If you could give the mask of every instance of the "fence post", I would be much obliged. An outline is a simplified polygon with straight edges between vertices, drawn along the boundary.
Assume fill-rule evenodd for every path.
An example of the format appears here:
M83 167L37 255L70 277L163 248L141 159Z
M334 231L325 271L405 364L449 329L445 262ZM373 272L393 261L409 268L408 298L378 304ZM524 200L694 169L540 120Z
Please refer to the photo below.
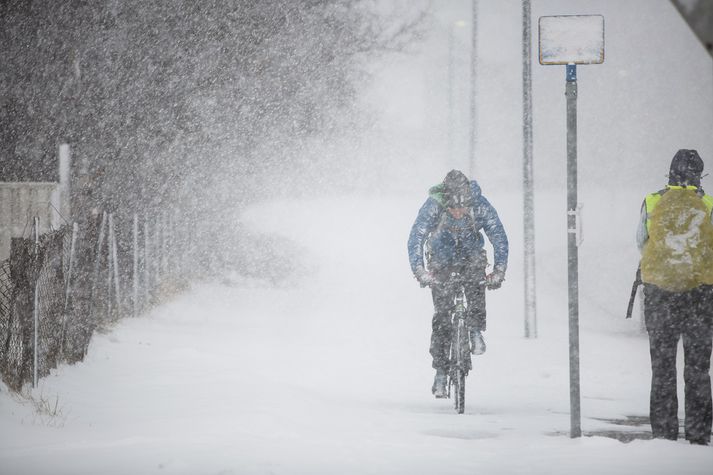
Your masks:
M161 237L161 264L162 274L164 277L164 281L165 283L165 278L168 273L168 259L167 254L169 238L169 232L167 214L165 211L161 213L162 232Z
M138 216L135 212L133 215L133 272L132 274L133 280L132 284L133 316L137 318L138 312L138 264L139 260L138 241Z
M114 273L115 290L117 310L117 316L121 317L122 308L123 308L122 301L121 284L119 268L118 253L118 248L117 244L115 228L112 226L112 240L113 244L112 249L112 256L114 263L113 265Z
M108 213L107 252L107 266L108 270L107 281L107 320L112 321L113 304L112 306L112 283L114 272L112 255L113 257L113 213Z
M39 338L39 274L37 266L39 261L38 257L39 253L39 217L35 216L33 219L33 226L34 246L33 259L34 267L33 272L34 284L33 325L34 323L33 346L33 387L37 387L38 375L38 356L39 350L38 346Z
M109 217L109 246L110 274L109 283L110 281L109 296L109 300L111 303L111 293L112 295L111 283L113 280L114 288L114 292L117 318L121 318L122 304L120 285L119 270L118 255L114 222L113 218L114 214L110 212Z
M175 246L175 234L173 214L170 210L166 214L168 234L167 245L167 272L169 276L173 277L175 272L175 263L173 258L172 258L175 254L174 250Z
M175 281L177 276L179 272L178 265L178 261L176 257L178 248L179 248L177 235L176 218L176 214L175 210L169 213L169 220L170 224L171 236L169 258L170 259L169 263L170 273Z
M154 255L153 257L154 261L154 297L156 296L155 291L160 287L161 277L162 277L161 273L162 269L161 264L162 253L161 240L161 235L160 214L154 222L154 245L153 243Z
M70 294L72 274L74 269L74 259L78 229L78 224L75 222L72 223L72 231L70 249L69 262L65 284L65 296L62 315L62 321L60 341L60 353L64 359L64 349L66 334L67 314Z
M70 249L69 263L67 276L65 286L65 292L64 311L67 311L70 293L72 273L73 273L74 262L74 258L76 245L76 241L78 233L78 225L75 221L72 224L72 231Z
M94 278L92 281L92 285L90 297L90 303L89 314L90 320L93 316L93 312L96 296L97 283L99 279L101 256L101 250L104 239L105 228L107 217L107 213L103 212L96 249L94 271Z
M144 306L148 306L150 297L150 284L151 286L150 278L149 259L150 237L148 217L145 213L144 218L144 256L143 263L144 285Z

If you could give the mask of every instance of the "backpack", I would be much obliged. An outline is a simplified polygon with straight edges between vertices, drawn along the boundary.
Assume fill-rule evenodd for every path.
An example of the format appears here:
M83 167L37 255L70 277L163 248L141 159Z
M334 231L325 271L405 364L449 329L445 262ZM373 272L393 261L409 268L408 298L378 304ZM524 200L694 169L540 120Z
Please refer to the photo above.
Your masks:
M426 265L429 270L433 270L433 257L431 240L432 236L442 231L450 219L446 207L441 204L436 220L436 224L431 232L426 238L424 245L424 252ZM480 234L476 226L475 212L473 206L469 206L466 218L470 221L468 224L474 234ZM472 256L476 261L480 262L483 267L487 267L487 259L485 250L483 248L478 256Z
M711 281L711 266L713 262L713 225L711 221L711 198L699 194L695 188L670 187L661 193L649 195L646 200L648 216L647 226L649 237L643 248L641 263L641 274L643 282L653 284L665 290L676 292L689 290Z

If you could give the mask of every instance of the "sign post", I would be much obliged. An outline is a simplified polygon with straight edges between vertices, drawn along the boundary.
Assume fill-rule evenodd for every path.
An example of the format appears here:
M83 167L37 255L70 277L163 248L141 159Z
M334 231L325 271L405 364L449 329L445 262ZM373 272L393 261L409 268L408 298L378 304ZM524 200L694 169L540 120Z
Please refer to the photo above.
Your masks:
M539 60L541 65L566 65L566 86L565 90L567 123L566 141L567 157L567 212L569 347L571 438L581 437L579 349L578 262L578 248L581 243L581 218L577 195L577 83L576 64L601 64L604 60L604 18L600 15L568 15L566 16L547 16L539 18Z

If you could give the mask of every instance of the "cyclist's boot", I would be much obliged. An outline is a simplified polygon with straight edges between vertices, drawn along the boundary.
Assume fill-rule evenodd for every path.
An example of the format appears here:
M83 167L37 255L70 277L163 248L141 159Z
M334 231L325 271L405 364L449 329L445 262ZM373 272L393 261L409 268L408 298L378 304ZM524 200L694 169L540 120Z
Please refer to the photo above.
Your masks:
M481 331L475 329L470 331L471 353L475 355L481 355L485 353L486 349L486 344Z
M444 398L448 397L447 390L447 375L445 369L437 368L432 389L432 392L436 398Z

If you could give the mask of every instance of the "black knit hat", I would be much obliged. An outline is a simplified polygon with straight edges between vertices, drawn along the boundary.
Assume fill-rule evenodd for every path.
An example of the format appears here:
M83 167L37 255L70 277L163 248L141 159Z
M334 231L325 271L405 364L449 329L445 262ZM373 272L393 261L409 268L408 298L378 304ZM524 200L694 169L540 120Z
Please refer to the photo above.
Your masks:
M703 162L696 150L682 149L677 151L672 160L669 173L669 185L688 186L693 186L700 187L701 176L704 166Z
M466 207L472 205L472 194L469 180L461 171L453 169L447 174L443 182L447 207Z

